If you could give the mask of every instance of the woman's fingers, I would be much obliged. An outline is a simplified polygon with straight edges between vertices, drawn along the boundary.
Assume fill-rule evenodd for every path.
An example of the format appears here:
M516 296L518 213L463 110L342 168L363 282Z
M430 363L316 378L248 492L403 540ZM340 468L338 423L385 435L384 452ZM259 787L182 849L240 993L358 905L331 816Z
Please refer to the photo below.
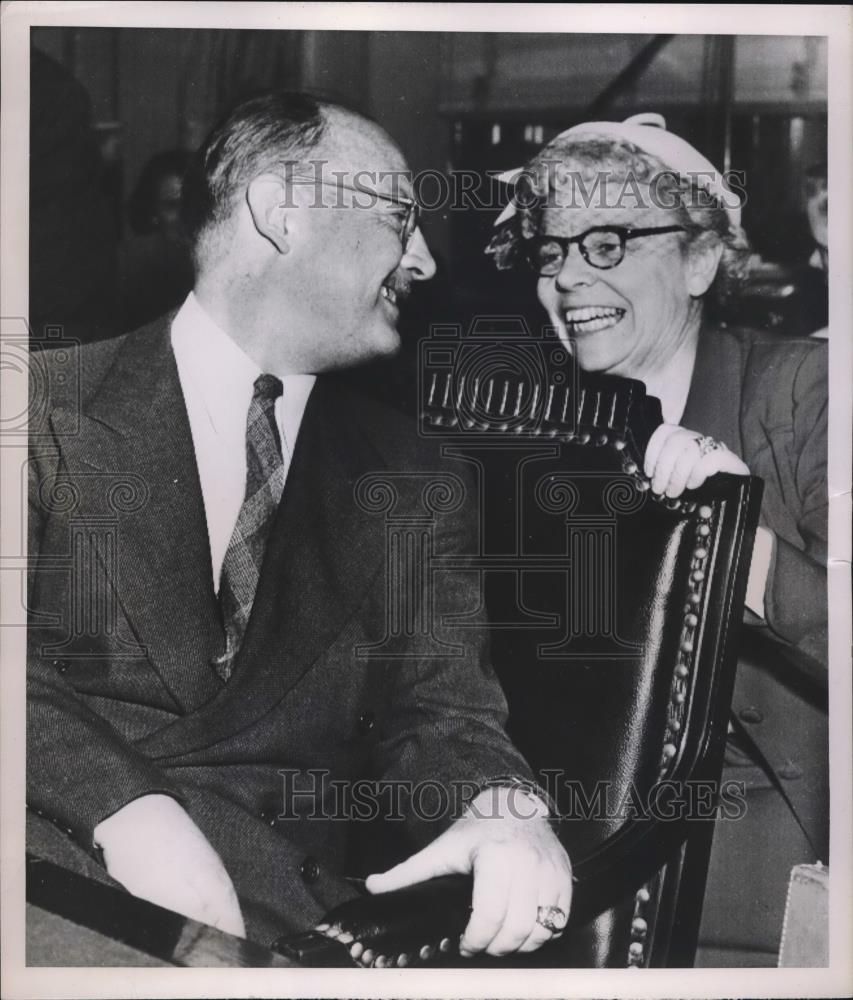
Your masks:
M702 485L709 477L721 472L743 475L749 475L748 467L724 445L688 429L669 424L662 424L653 434L646 452L644 467L646 474L650 479L653 492L672 498L678 497L687 489L695 489Z
M686 483L686 489L696 489L708 478L718 473L724 472L739 475L749 475L749 470L745 463L723 445L707 454L697 463L692 468Z
M685 484L690 469L699 456L696 433L683 428L670 425L664 425L655 432L647 450L646 465L646 473L651 480L651 489L658 494L667 493L669 484L678 469L679 479L683 476ZM655 436L665 428L665 432L654 442ZM652 443L656 443L656 449L652 450ZM679 493L685 487L682 483ZM667 495L678 495L672 492ZM687 466L687 474L683 473Z
M677 425L663 423L653 432L646 450L644 461L644 470L647 477L651 478L654 472L660 454L672 434L684 430Z

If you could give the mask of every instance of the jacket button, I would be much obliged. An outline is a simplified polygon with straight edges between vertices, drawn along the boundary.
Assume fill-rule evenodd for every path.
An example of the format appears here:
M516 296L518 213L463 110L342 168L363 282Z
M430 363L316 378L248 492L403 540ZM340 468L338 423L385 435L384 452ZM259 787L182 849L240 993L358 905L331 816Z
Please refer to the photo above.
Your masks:
M60 674L64 674L71 666L70 661L66 659L54 659L51 664Z
M362 735L367 735L374 729L376 721L375 714L371 711L367 709L359 718L357 724L358 731Z
M789 760L779 767L777 772L780 777L787 780L796 780L802 777L802 769L793 762Z
M306 856L302 863L300 870L301 877L307 884L311 884L315 882L319 876L320 872L320 866L317 860L311 856Z
M764 719L763 714L757 709L753 707L747 707L739 712L739 717L743 722L753 724L761 723Z

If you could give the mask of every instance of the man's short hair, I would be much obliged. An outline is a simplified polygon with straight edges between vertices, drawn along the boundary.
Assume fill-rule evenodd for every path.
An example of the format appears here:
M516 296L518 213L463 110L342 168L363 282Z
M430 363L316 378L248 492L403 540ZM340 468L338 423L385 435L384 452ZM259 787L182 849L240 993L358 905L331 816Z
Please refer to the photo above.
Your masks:
M186 175L182 195L182 220L198 268L202 244L207 236L230 217L235 201L251 178L267 170L283 169L303 158L320 144L327 125L322 103L306 95L288 91L257 96L239 104L214 128L193 158Z

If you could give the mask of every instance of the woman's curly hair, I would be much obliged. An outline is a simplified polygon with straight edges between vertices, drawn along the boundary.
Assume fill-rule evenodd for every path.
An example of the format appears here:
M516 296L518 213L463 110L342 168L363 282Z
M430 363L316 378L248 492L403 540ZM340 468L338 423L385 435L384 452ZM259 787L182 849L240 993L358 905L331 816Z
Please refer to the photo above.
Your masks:
M542 149L526 166L516 182L514 196L516 213L497 229L486 250L499 270L513 268L524 261L523 242L538 233L542 215L552 196L569 186L585 195L594 191L604 175L610 181L648 186L660 204L677 210L679 223L685 228L684 247L712 232L724 248L715 279L706 296L714 306L720 307L730 302L740 289L746 277L751 247L742 227L733 225L720 199L667 166L658 158L641 150L628 140L583 134L560 137Z

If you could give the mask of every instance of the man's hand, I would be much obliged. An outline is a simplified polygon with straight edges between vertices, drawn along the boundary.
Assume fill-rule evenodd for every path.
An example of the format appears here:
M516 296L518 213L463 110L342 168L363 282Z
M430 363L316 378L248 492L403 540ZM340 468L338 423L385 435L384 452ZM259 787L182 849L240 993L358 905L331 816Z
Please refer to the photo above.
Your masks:
M654 432L649 442L644 461L645 474L651 479L651 488L655 493L672 498L678 497L685 489L696 489L709 477L720 472L749 475L749 468L723 444L701 434L673 424L662 424Z
M102 849L107 873L134 895L237 936L245 938L245 928L236 893L230 878L220 858L202 832L178 802L168 795L150 794L134 800L100 823L94 830L94 843Z
M493 955L533 951L561 933L536 921L541 908L557 907L568 917L572 892L571 868L568 856L547 822L547 807L538 799L515 787L489 788L475 798L464 815L430 845L387 872L369 876L365 887L374 893L390 891L447 874L474 874L472 915L460 942L460 954L467 956L483 951Z

